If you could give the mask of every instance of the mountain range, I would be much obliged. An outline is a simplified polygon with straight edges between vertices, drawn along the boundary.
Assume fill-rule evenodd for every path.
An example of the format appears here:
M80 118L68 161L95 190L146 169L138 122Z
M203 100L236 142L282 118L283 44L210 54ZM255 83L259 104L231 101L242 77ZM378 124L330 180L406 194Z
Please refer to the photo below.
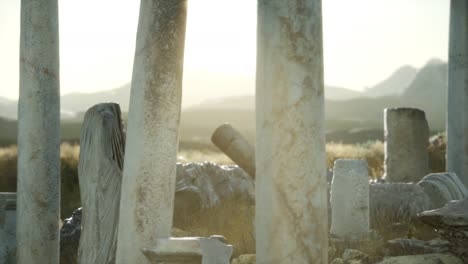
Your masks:
M445 127L445 117L447 101L447 63L434 59L418 70L410 66L403 66L395 71L386 79L372 87L360 92L340 87L330 86L325 86L326 110L326 128L328 133L333 133L337 131L348 131L383 130L383 109L389 107L416 107L425 111L430 126L433 131L442 131ZM181 119L181 139L208 138L213 130L221 123L230 122L249 138L254 139L254 131L255 116L254 112L255 100L253 95L222 97L202 102L183 109ZM81 122L82 114L85 110L95 104L103 102L118 102L125 113L128 109L130 90L130 83L111 90L88 94L77 93L61 96L62 114L62 119L69 124ZM0 116L9 119L16 119L17 102L0 97ZM80 128L75 124L67 129L71 132L66 134L72 139L80 133L73 130ZM3 119L3 125L0 121L0 131L8 131L3 127L6 123ZM199 76L199 78L209 78L209 76ZM12 125L9 120L7 125ZM244 81L245 86L248 81Z

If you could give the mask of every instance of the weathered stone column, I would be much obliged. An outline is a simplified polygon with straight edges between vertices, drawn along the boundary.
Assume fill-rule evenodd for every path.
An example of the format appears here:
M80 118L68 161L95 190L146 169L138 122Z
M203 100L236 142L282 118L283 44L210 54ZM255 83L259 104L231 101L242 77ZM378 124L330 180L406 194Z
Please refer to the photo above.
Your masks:
M140 13L132 81L126 148L122 186L117 252L117 263L148 263L141 250L153 246L158 238L166 238L170 236L172 226L178 142L178 134L181 106L181 96L186 19L186 0L141 0Z
M104 103L93 106L86 112L81 130L80 145L80 155L78 169L81 203L83 207L82 220L81 224L82 228L79 246L78 263L84 264L93 263L114 263L116 252L122 173L124 158L124 134L120 108L118 104L112 103Z
M340 239L367 239L370 233L369 195L369 185L368 166L366 160L352 160L340 159L335 161L334 166L330 197L332 219L330 233Z
M449 60L448 83L448 100L447 123L447 171L456 173L463 183L468 187L468 2L465 0L451 0L449 44Z
M384 110L385 156L385 172L384 179L388 182L411 182L416 183L429 173L429 160L427 151L429 135L429 130L424 111L412 108L387 108Z
M17 191L17 263L31 264L36 263L59 263L60 176L60 123L59 56L58 5L56 0L22 0L21 5L20 64L20 87L18 113L18 168Z
M236 130L229 124L223 124L216 129L211 138L212 142L226 154L230 158L235 162L253 178L255 178L255 153L254 149L240 133Z
M256 113L256 241L257 263L327 263L328 247L327 184L326 177L324 119L322 27L321 0L258 0L258 17Z

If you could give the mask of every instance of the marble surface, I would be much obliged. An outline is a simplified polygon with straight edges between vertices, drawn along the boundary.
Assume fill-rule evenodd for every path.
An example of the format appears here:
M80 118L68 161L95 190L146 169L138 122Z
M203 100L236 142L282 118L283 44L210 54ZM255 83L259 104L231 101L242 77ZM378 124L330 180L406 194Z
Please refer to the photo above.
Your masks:
M119 105L114 103L104 103L93 106L86 112L81 130L80 145L80 154L78 168L81 204L83 208L81 223L82 227L78 253L78 263L84 264L93 263L114 263L116 251L122 174L124 156L125 138Z
M58 5L57 0L46 0L42 1L26 0L21 2L20 64L20 85L18 115L18 169L17 192L17 263L31 264L38 263L59 263L60 178L60 102Z
M258 18L256 96L256 218L255 222L257 263L328 263L328 224L325 149L323 75L322 25L321 0L259 0L258 5Z
M186 0L159 0L149 1L143 0L141 3L131 90L126 147L122 187L116 263L148 263L141 249L154 244L155 239L169 237L172 224L178 142L178 132L180 119L182 84L183 61L187 4Z

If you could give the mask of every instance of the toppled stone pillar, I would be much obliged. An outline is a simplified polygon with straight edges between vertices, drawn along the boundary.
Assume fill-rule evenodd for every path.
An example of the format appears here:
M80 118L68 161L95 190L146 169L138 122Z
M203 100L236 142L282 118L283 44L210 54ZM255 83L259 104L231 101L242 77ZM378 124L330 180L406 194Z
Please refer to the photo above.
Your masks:
M141 249L148 259L150 263L155 264L165 263L170 264L186 263L195 264L229 264L233 249L232 245L227 245L224 237L218 236L212 236L208 238L200 237L190 237L176 238L158 239L154 248Z
M363 239L368 238L370 233L369 204L369 179L367 162L364 160L352 160L340 159L335 161L334 166L334 171L330 194L331 212L332 219L331 224L330 234L338 238L351 240L356 239Z
M124 157L124 134L119 104L108 103L95 105L86 112L81 130L80 145L80 155L78 169L81 203L83 207L82 220L82 228L78 254L78 263L86 264L91 263L114 263L116 250L121 186Z
M158 238L168 238L171 232L173 213L179 126L181 105L183 62L187 5L187 0L153 0L149 1L141 1L134 66L133 72L128 124L126 148L122 187L116 263L147 263L141 249L153 246Z
M428 145L429 129L425 114L422 110L411 108L387 108L384 110L385 128L385 173L384 178L386 182L403 182L405 183L412 182L416 183L429 173L429 162L427 149Z
M236 130L229 124L223 124L216 129L211 138L212 142L226 154L230 158L243 169L253 178L255 178L255 153L254 149L240 133Z
M11 264L16 263L16 193L0 193L0 263Z
M58 0L37 1L33 0L23 0L21 4L20 63L20 87L18 107L18 160L17 201L17 263L31 264L38 263L59 263L59 231L60 209L60 117L59 60Z
M419 182L417 184L422 187L430 199L432 204L431 209L435 208L439 208L443 206L449 202L453 200L459 200L463 199L468 196L468 191L467 189L460 180L455 173L434 173L426 176Z
M456 173L460 178L466 187L468 187L468 33L468 2L465 0L451 0L450 15L449 46L448 92L447 127L447 171Z
M328 225L324 119L322 26L321 0L260 0L258 4L256 111L256 213L255 220L257 263L328 263Z

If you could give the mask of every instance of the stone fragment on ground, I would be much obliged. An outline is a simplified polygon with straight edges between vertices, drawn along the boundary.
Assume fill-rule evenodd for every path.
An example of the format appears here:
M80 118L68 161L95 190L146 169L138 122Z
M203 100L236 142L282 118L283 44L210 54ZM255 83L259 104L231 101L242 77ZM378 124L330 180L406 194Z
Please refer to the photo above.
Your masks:
M463 199L468 196L468 191L459 178L455 173L433 173L425 176L422 180L417 183L417 185L421 186L430 199L432 203L431 209L439 208L443 206L450 201L455 200L459 200Z
M406 256L390 257L386 258L377 264L463 264L464 262L460 259L450 254L426 254L424 255L414 255Z
M449 249L451 253L461 258L466 263L468 263L468 198L456 201L451 201L443 207L434 210L422 212L418 216L421 221L435 228L440 235L445 239L449 241Z
M425 241L414 239L407 239L401 238L387 241L385 248L385 256L389 257L393 256L416 255L425 254L444 253L448 253L449 247L448 249L449 242L446 240L438 239L434 239L429 241Z
M77 263L78 251L78 247L81 234L81 227L82 207L75 210L70 218L65 219L60 233L60 263L73 264Z
M240 255L239 257L232 260L231 264L255 264L256 262L256 255L254 254L246 254L244 255Z
M364 264L369 263L370 257L365 253L361 251L354 249L346 249L344 253L343 254L342 259L343 259L345 263L350 263L356 264L360 263Z

